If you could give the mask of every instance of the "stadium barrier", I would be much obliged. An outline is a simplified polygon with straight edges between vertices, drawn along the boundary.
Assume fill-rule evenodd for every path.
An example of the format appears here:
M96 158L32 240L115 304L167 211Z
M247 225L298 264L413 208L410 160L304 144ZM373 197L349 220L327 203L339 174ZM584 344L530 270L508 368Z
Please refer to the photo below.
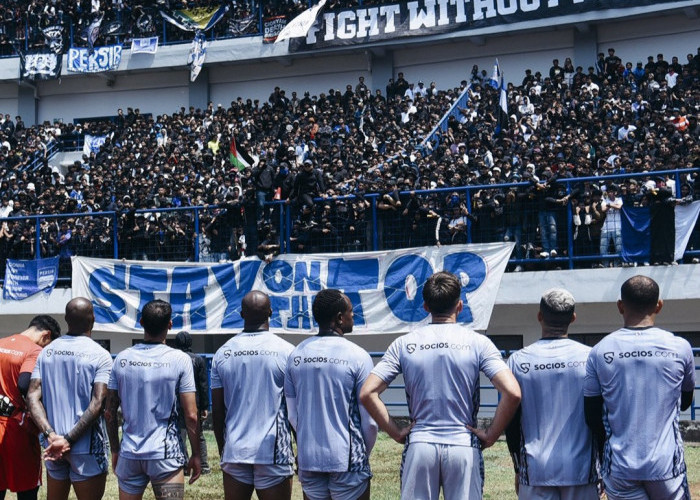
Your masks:
M386 192L315 199L313 210L282 201L265 202L264 213L255 216L256 202L248 197L216 206L194 206L137 210L30 215L0 219L6 230L0 241L0 275L4 277L6 259L33 259L60 256L60 283L65 286L71 280L70 256L162 261L217 262L235 260L244 255L287 253L357 252L423 246L512 241L516 243L508 270L569 269L619 264L622 255L611 244L601 256L599 243L602 218L585 225L584 217L575 218L575 197L553 208L541 208L542 201L532 197L533 182L505 183L427 190ZM639 179L639 185L658 175L669 176L679 186L698 169L680 169L661 172L557 179L553 182L563 197L575 194L585 203L584 193L592 193L602 183L622 183L630 179ZM700 255L700 231L696 225L684 257L687 262ZM584 231L589 239L581 240Z

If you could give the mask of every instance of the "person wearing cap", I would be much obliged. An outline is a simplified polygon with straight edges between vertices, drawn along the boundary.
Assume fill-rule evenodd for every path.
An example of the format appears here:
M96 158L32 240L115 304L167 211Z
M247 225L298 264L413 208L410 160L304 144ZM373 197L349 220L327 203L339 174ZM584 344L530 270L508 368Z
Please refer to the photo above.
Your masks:
M597 484L598 470L592 434L585 421L583 407L583 389L587 360L591 348L567 338L569 326L576 320L574 297L568 290L555 288L545 291L541 297L537 319L540 324L542 337L536 342L512 354L508 360L508 364L521 388L522 398L516 414L506 429L506 438L516 474L515 486L519 499L549 499L598 500Z
M295 202L298 206L307 205L313 209L315 205L314 198L320 196L326 192L325 184L320 170L315 168L312 160L308 159L303 162L301 171L296 175L292 189L287 202Z
M622 198L618 197L618 187L614 184L610 184L605 191L605 195L600 205L601 210L605 217L601 231L600 246L599 251L601 256L609 254L609 249L611 242L614 246L614 254L620 254L622 250L622 239L621 218L620 214L623 204Z
M207 363L205 359L199 355L194 353L192 349L193 340L191 334L186 331L180 331L176 336L174 342L174 347L186 353L192 360L196 391L196 403L199 416L200 454L202 470L202 474L209 474L211 469L208 463L208 458L207 445L202 430L202 425L208 416L209 402L209 387L207 369ZM186 443L187 435L187 430L183 413L180 412L179 424L181 432L182 441ZM185 446L185 457L189 457Z

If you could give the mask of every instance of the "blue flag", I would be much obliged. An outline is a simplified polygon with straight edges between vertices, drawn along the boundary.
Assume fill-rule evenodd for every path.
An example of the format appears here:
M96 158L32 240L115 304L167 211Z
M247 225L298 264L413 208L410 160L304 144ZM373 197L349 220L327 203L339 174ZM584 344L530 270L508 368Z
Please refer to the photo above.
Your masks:
M22 300L42 291L49 294L53 289L57 283L59 264L59 256L49 258L34 260L7 260L5 278L3 289L3 300Z
M624 205L620 211L621 223L622 249L622 257L625 262L648 262L650 258L651 248L651 217L649 207L625 207Z

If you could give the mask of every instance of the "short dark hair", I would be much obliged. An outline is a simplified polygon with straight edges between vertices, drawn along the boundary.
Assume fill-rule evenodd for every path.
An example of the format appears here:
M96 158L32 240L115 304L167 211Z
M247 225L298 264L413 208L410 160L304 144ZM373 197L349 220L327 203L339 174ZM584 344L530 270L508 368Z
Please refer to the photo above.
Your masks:
M637 312L649 312L655 308L659 299L659 286L653 279L640 275L630 278L624 282L621 288L621 300L627 307Z
M42 331L49 330L51 335L51 340L55 340L56 338L60 337L61 333L61 328L59 324L53 317L44 314L35 316L29 323L29 328L34 327Z
M145 333L151 336L158 336L168 329L169 323L171 319L172 311L170 303L157 299L147 303L142 310L141 315L141 320Z
M335 317L339 314L345 313L349 307L343 293L336 289L323 289L316 296L313 303L312 308L313 317L320 327L324 327L329 326Z
M422 294L424 302L431 314L442 314L451 312L457 305L460 299L461 293L461 287L459 279L452 273L445 271L441 271L430 276L424 285Z

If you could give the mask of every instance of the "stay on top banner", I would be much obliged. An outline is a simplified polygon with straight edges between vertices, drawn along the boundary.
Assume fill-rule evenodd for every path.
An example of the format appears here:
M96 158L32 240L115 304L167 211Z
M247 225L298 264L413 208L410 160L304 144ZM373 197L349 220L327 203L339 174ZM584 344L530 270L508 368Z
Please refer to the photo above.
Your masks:
M269 294L273 311L270 323L271 330L280 333L312 333L317 330L312 314L312 303L316 293L325 288L341 289L353 302L355 333L368 334L405 332L427 323L430 315L423 309L422 289L427 278L435 272L447 269L461 280L464 309L457 320L481 331L487 328L503 274L513 247L512 243L487 244L416 248L384 252L300 255L281 255L268 264L254 257L230 263L216 264L128 261L73 257L73 295L91 298L95 309L96 331L140 333L140 311L147 302L157 298L168 301L173 307L173 331L185 329L193 333L237 333L243 326L240 310L241 299L251 290L259 290Z

